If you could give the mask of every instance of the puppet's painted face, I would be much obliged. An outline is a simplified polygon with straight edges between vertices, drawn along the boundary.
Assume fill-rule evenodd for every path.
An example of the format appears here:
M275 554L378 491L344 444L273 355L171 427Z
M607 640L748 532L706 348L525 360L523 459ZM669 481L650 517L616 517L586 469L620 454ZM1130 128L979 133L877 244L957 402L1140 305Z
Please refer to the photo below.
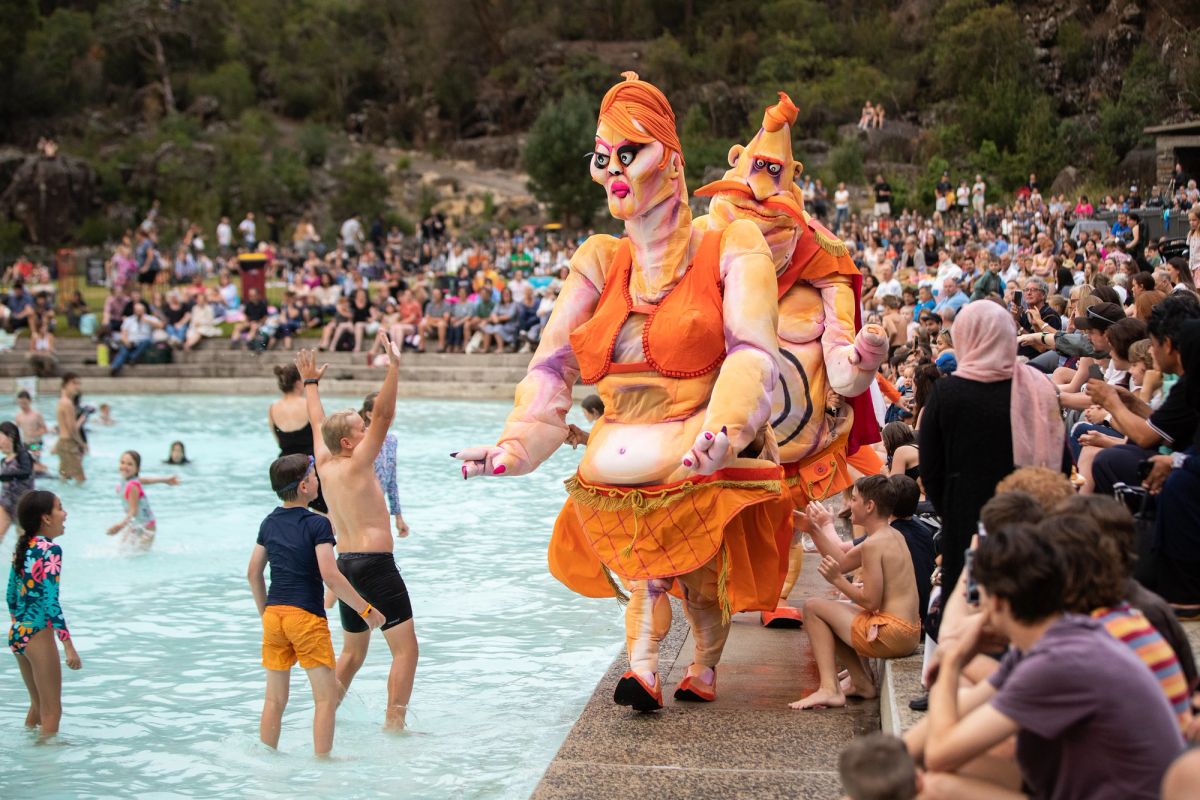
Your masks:
M646 143L633 142L602 120L597 127L593 154L590 163L590 171L593 180L606 188L610 215L616 219L627 220L643 216L651 209L679 192L682 183L676 157L672 154L666 166L659 169L665 147L657 140Z
M756 223L769 244L778 267L789 258L794 245L797 228L803 221L803 197L794 179L803 171L803 165L792 157L790 124L770 121L770 112L782 107L782 103L769 111L762 127L748 145L734 144L728 154L729 169L721 179L696 190L696 196L712 196L709 213L724 226L738 219L748 219Z

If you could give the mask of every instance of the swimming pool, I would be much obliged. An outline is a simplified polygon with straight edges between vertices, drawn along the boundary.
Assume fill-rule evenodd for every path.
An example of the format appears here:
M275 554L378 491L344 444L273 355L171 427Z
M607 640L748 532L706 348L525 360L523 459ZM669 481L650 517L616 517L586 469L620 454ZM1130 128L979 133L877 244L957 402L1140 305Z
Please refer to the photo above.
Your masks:
M401 400L393 430L399 437L400 498L413 534L397 542L396 555L413 598L421 655L409 718L413 730L396 737L381 733L389 652L379 635L338 716L333 761L321 762L311 756L311 696L302 670L295 669L279 752L270 752L256 741L263 686L259 621L244 575L260 519L275 506L266 471L277 450L266 424L268 397L88 396L87 403L111 402L115 427L90 426L89 482L82 488L47 479L38 486L59 493L67 510L62 593L66 617L84 663L81 672L64 671L64 717L57 743L41 747L21 725L28 701L11 654L0 657L0 728L5 752L0 764L2 795L10 797L311 797L502 798L528 796L593 689L595 682L622 644L621 611L614 602L582 599L561 586L546 572L545 545L579 454L565 447L534 475L513 479L462 481L449 451L494 440L511 405L500 402ZM144 475L180 474L183 485L146 488L160 528L151 553L125 556L103 531L122 517L116 463L125 448L141 451ZM183 440L193 464L171 468L162 463L172 440ZM52 425L54 397L42 396L36 404ZM326 399L327 410L356 404L354 398ZM16 532L4 540L4 578ZM0 403L0 419L10 419L14 406ZM335 613L331 620L335 648L341 648Z

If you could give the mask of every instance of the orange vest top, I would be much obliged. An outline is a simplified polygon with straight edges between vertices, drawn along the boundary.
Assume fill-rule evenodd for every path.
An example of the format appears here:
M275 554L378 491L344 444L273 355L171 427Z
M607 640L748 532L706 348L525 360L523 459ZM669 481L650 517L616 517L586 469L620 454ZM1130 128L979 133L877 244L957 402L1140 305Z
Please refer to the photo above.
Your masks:
M723 301L719 257L722 232L710 231L704 235L694 258L679 281L658 304L634 306L629 287L632 259L629 239L619 243L607 276L606 283L592 318L571 333L570 342L579 363L583 383L594 384L610 373L653 371L670 378L688 378L701 376L715 370L725 358L726 346L723 319ZM642 334L643 361L613 364L612 360L617 338L625 322L634 312L647 315Z

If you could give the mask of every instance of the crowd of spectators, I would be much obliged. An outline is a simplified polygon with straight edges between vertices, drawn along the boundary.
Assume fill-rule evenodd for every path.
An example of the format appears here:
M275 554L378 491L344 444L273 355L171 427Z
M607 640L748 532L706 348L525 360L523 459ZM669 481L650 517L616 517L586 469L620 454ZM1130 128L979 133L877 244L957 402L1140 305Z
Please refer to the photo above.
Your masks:
M1094 206L1087 200L1043 199L1034 176L1010 207L975 206L970 184L944 175L934 215L890 214L890 187L878 178L876 213L846 220L840 230L863 274L863 320L879 324L889 337L890 353L879 380L887 474L919 478L938 558L924 618L926 695L911 704L928 716L900 742L882 736L858 741L843 754L841 775L850 797L1160 797L1187 797L1178 790L1200 779L1200 759L1184 743L1200 741L1200 695L1193 653L1177 619L1200 619L1200 468L1196 438L1200 415L1200 298L1200 196L1190 178L1142 202L1136 190ZM1183 241L1154 240L1139 209L1147 206L1188 218ZM923 558L906 532L914 565Z
M364 352L371 361L383 354L371 352L377 331L383 328L410 350L446 352L527 352L536 347L568 271L570 257L581 238L531 226L513 231L497 227L472 240L451 234L441 214L430 214L411 236L377 218L368 225L355 214L341 224L335 241L323 242L310 218L303 215L287 233L270 214L261 223L249 212L236 225L223 216L209 239L198 225L188 225L174 248L161 248L157 202L136 229L128 231L104 263L103 279L109 293L101 308L88 309L79 292L68 302L69 324L109 347L114 375L154 350L188 350L222 339L224 348L291 349L297 336L310 333L322 349ZM54 329L54 289L48 269L22 257L3 276L11 287L3 308L7 331ZM249 253L265 258L265 292L240 280L242 259ZM37 284L41 289L33 295L24 287Z

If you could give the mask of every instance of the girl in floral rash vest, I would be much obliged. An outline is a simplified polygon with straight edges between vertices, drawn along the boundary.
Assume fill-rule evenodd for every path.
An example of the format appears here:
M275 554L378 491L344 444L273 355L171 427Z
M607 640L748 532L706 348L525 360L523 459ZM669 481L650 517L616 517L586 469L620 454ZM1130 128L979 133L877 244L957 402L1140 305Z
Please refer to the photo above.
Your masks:
M17 660L22 677L30 696L30 706L25 725L39 728L44 737L57 733L61 712L61 673L53 631L63 643L67 666L78 670L82 663L70 637L59 600L59 589L62 564L62 549L52 541L63 534L66 515L58 498L50 492L32 491L22 497L17 506L17 519L22 531L15 550L7 588L7 603L11 618L9 645Z

